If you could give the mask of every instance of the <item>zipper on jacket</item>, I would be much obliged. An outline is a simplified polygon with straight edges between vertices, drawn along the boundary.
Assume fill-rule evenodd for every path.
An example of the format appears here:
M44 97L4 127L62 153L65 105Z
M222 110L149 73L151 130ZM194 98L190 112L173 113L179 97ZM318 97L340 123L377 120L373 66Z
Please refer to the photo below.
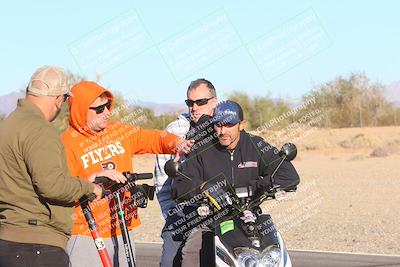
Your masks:
M234 164L233 166L234 156L233 158L234 154L234 150L230 151L231 167L231 173L232 185L233 189L235 185L234 174Z

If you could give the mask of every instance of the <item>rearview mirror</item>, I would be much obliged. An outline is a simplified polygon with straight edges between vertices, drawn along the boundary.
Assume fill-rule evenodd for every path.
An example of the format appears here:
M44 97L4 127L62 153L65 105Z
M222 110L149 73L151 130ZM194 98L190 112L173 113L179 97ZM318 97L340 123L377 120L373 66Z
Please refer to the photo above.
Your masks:
M296 159L297 153L297 147L292 143L287 143L283 145L279 153L279 156L283 158L285 158L286 161L292 161L295 157Z
M170 159L165 163L164 168L165 173L170 177L176 177L178 176L179 168L180 164L172 159Z

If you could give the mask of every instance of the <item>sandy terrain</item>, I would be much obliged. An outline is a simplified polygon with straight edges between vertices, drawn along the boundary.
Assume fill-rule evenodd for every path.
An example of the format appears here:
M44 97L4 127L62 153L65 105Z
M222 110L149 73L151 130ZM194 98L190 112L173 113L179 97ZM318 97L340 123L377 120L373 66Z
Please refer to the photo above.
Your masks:
M282 202L271 201L263 204L263 210L271 213L289 248L367 253L392 254L400 255L400 215L399 211L400 197L400 127L382 127L380 128L363 128L320 130L309 129L304 131L296 141L299 148L298 157L293 162L301 177L301 183L297 192L290 195L286 201ZM139 210L143 222L136 232L136 240L150 242L161 242L159 234L163 224L158 203L154 200L148 208ZM150 155L146 155L135 158L136 171L153 171L154 157ZM370 156L373 151L375 156Z

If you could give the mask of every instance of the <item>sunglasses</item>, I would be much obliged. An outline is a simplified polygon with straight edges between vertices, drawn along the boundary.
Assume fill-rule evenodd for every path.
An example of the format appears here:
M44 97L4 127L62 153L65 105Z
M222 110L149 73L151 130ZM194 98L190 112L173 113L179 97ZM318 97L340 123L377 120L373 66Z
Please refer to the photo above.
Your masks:
M56 96L58 97L56 98L61 97L62 97L64 103L65 102L66 102L70 96L69 94L65 94L63 95Z
M213 99L215 97L210 97L212 98L204 98L196 100L188 100L190 99L185 100L186 105L189 107L193 107L195 102L197 106L202 106L207 104L209 100Z
M66 102L70 96L69 94L64 94L63 97L63 102Z
M96 114L100 114L104 112L105 108L107 108L109 110L111 106L111 101L108 101L108 102L102 105L100 105L96 107L89 107L89 109L95 110Z

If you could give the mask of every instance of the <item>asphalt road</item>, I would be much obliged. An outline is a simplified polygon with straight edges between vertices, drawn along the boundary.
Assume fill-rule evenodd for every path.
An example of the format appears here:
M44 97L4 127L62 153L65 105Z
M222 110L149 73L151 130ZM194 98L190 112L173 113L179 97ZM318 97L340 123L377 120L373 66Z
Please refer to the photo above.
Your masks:
M400 256L367 255L358 254L325 252L301 251L295 250L297 251L289 251L292 261L294 267L382 267L386 266L395 267L400 267ZM137 263L138 267L155 267L159 266L159 261L161 253L161 244L155 243L136 243Z

